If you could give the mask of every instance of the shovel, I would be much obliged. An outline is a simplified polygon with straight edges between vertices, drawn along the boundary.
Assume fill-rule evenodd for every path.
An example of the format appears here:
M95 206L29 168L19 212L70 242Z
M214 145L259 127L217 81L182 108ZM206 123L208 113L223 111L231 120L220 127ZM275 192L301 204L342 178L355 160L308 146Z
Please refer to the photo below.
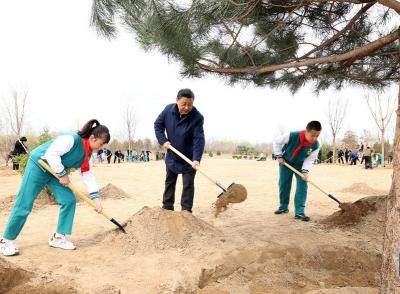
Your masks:
M345 210L349 204L348 203L344 203L340 201L335 197L331 194L328 193L323 190L318 186L316 184L309 180L306 181L316 188L324 194L328 196L328 197L332 199L339 204L339 207L343 210ZM285 162L283 162L284 167L285 166L301 177L304 175L296 169L292 167L292 166Z
M88 197L78 189L71 183L70 183L66 186L75 193L74 194L87 203L96 209L98 208L95 202ZM121 224L120 224L105 211L104 212L104 208L100 213L107 219L109 220L117 226L122 232L126 234L126 232L122 226ZM48 164L42 160L38 160L39 164L56 178L59 179L58 175L54 172Z
M211 182L220 188L223 192L217 196L217 201L215 204L217 208L217 214L221 211L221 207L226 209L227 205L230 203L236 203L243 202L247 197L247 191L243 185L232 183L226 189L222 184L215 180L210 177L206 174L200 169L198 167L197 171L201 173L204 176ZM192 166L193 162L187 157L178 150L171 145L168 145L168 148L189 164Z

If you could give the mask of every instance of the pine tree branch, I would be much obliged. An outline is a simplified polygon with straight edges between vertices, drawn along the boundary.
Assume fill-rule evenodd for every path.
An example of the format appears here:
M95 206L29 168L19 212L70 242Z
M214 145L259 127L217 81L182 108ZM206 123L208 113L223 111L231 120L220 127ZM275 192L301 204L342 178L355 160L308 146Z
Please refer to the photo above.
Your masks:
M294 14L295 14L295 10L303 6L301 3L297 5L290 11L290 12L285 19L285 14L283 14L282 19L265 37L254 46L255 48L260 44L269 38L272 33L273 33L282 27L290 17Z
M345 53L334 55L317 58L310 59L298 62L292 62L268 66L262 67L254 67L232 68L219 68L206 65L198 62L198 66L202 69L211 72L219 73L224 74L262 74L275 72L282 69L293 68L297 68L305 66L309 66L313 65L334 63L347 60L353 58L361 58L380 49L389 44L397 40L400 36L400 28L395 31L368 44L360 48L355 49Z
M234 32L227 26L225 22L222 21L223 26L224 26L227 31L231 36L234 41L235 42L241 47L243 51L249 58L253 65L253 66L257 66L256 65L253 58L247 48L241 44L241 43L237 41L237 35L235 36Z
M253 12L255 8L256 8L260 1L259 0L255 0L251 1L245 4L250 4L252 1L253 3L244 14L238 17L239 20L243 20L244 19Z
M385 6L394 10L399 14L400 14L400 2L395 0L378 0L379 3Z
M400 2L395 0L378 0L379 3L384 6L390 8L394 10L399 14L400 14ZM334 2L349 3L354 4L358 4L371 3L376 1L374 0L331 0ZM331 2L328 0L310 0L309 3L312 2Z
M358 11L358 12L349 22L343 29L339 31L329 39L325 41L317 47L300 57L299 60L303 59L316 52L321 50L328 45L332 44L332 43L338 39L347 31L352 28L357 20L370 8L376 3L374 2L375 3L370 3L365 6Z

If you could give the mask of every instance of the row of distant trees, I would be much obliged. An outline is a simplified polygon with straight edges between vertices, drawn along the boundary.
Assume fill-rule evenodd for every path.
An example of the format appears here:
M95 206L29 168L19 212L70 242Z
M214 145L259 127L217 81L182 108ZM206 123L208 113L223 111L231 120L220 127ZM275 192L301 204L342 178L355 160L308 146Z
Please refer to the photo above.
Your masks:
M358 134L351 130L347 130L341 138L340 136L346 118L348 101L342 98L329 101L326 113L328 120L328 130L331 132L332 142L323 142L323 149L332 149L336 157L336 149L346 147L354 150L361 142L366 146L370 146L379 151L384 156L391 147L390 142L386 138L388 127L393 117L395 104L395 100L390 97L383 98L379 93L373 96L366 94L366 102L370 110L372 116L377 126L377 132L374 133L366 129L362 133ZM28 136L29 147L32 148L39 144L41 138L53 135L50 129L44 128L39 135L22 133L26 128L26 115L28 91L25 89L19 90L11 89L10 96L3 97L2 101L3 110L0 117L0 151L4 157L13 147L15 140L23 135ZM157 141L148 138L140 139L135 139L137 124L137 117L134 108L129 105L125 107L125 113L121 122L124 130L124 135L125 139L113 139L109 144L108 148L112 150L161 150ZM211 139L206 142L205 153L215 154L231 154L253 156L258 156L261 154L273 154L272 143L254 143L231 140L219 140ZM380 146L376 146L379 142Z
M31 149L38 145L44 137L51 137L55 135L53 131L46 127L38 134L27 129L27 120L26 115L29 108L28 89L21 89L11 88L9 94L0 98L0 153L4 158L11 149L12 149L17 138L25 135L28 139L28 145ZM142 150L154 150L159 148L158 143L153 140L147 138L134 140L137 127L137 116L134 107L128 104L123 107L125 111L121 121L121 126L123 131L122 140L115 139L109 144L109 148L113 150L130 150L134 148Z
M336 154L339 149L347 148L353 150L359 148L362 143L366 149L367 145L376 151L382 153L382 150L390 151L394 145L387 138L384 142L384 149L382 146L381 138L378 132L374 133L366 129L358 134L350 129L344 132L343 136L339 137L337 134L335 138L335 147L332 142L333 141L321 140L322 152L336 149ZM273 154L273 147L272 143L260 143L256 144L248 142L241 142L230 140L209 140L206 144L205 152L207 153L211 152L214 154L220 153L225 154L250 155L255 156L259 156L260 154L269 155Z
M379 150L385 158L387 149L385 146L389 143L387 137L390 125L394 123L396 103L396 97L388 95L385 96L381 93L377 92L373 94L365 93L364 97L369 110L378 131L376 135L365 129L358 139L354 132L348 130L343 137L342 142L338 142L338 136L342 130L347 113L348 99L338 98L330 99L326 114L328 119L329 130L332 137L331 147L334 154L333 161L336 161L336 150L338 146L338 143L344 145L349 148L356 148L358 142L362 141L365 145L370 146L379 142L380 145Z

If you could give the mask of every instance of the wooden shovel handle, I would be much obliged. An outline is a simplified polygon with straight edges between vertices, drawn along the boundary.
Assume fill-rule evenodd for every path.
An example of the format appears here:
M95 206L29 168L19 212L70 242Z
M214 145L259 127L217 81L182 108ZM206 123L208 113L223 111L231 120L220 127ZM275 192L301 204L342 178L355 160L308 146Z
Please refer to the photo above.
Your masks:
M294 168L286 162L285 161L283 162L284 166L285 166L301 177L304 175L301 172ZM309 183L319 190L324 194L330 197L330 194L321 189L321 188L311 181L309 180L306 181Z
M181 158L185 161L192 166L193 165L193 161L192 161L182 153L170 144L168 146L169 150L170 149ZM210 181L214 184L221 188L222 190L226 191L226 188L224 187L218 182L210 177L206 174L199 168L195 169L199 172L204 176Z
M94 208L97 209L98 207L95 202L83 193L78 189L71 183L70 182L67 186L69 189L73 191L76 196L90 205ZM38 162L44 169L50 173L59 180L59 177L51 168L47 163L40 159ZM100 213L106 218L110 220L113 218L103 209Z

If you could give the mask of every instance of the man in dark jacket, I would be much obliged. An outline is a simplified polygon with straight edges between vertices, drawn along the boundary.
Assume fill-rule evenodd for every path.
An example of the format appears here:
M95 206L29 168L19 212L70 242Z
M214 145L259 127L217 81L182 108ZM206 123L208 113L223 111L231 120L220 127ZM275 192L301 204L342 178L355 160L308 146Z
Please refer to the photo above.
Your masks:
M193 92L189 89L182 89L177 93L176 103L167 105L157 118L154 124L155 133L158 141L167 151L165 160L166 166L166 173L165 188L163 196L163 209L174 210L175 194L175 188L178 174L182 174L183 184L183 188L181 198L181 206L182 210L192 212L194 193L194 181L196 170L200 165L200 161L204 150L205 142L203 126L204 119L201 113L193 106L194 96ZM171 150L167 149L170 144L193 161L192 167L175 154Z
M25 136L20 138L16 141L13 151L9 154L12 156L13 166L13 170L19 170L19 164L17 158L19 156L25 154L27 154L27 148L25 144L26 141L27 143L27 139Z
M350 154L351 153L351 149L350 151L346 146L344 154L345 154L346 165L348 163Z
M331 149L327 154L327 163L333 163L333 152Z
M338 163L340 163L344 164L344 151L341 149L339 149L337 156L338 154Z
M111 150L110 150L106 148L104 148L103 151L106 156L108 164L110 164L111 160L112 154Z
M365 169L372 169L372 165L371 150L369 146L365 149L365 150L363 154L363 157L365 161Z

